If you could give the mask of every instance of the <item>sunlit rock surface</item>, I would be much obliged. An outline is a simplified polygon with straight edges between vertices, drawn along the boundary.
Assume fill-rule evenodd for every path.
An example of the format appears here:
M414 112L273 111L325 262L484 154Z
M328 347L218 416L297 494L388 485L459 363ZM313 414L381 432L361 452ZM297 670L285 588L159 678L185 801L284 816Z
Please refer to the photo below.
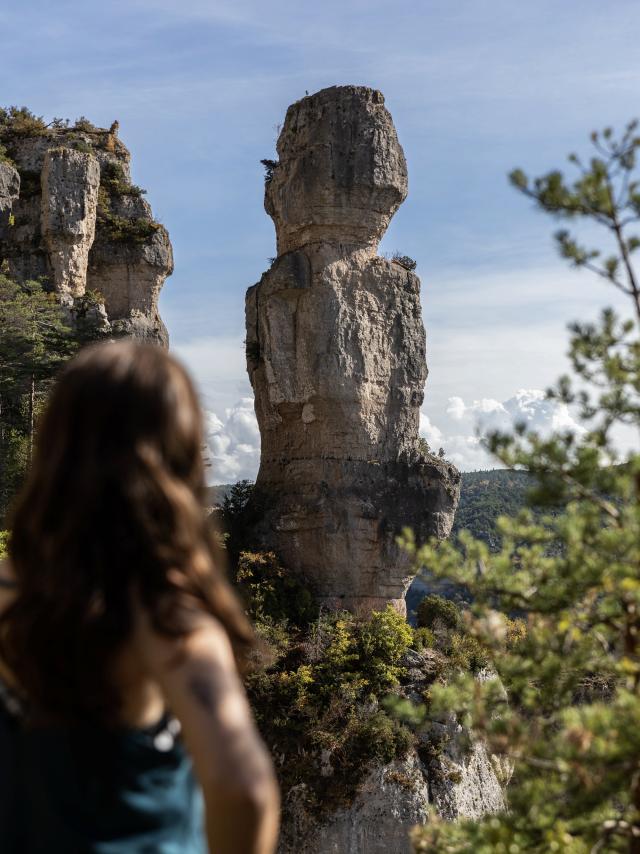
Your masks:
M392 603L402 612L412 569L395 543L402 526L412 526L419 539L448 536L459 496L459 473L451 464L420 451L418 439L419 417L427 374L425 333L420 304L420 280L406 265L376 255L378 243L407 192L406 161L381 93L365 87L332 87L290 106L277 145L279 162L270 166L264 205L275 223L278 255L269 271L248 291L246 301L246 352L261 437L261 462L252 505L257 541L278 553L286 565L307 577L326 606L364 612Z

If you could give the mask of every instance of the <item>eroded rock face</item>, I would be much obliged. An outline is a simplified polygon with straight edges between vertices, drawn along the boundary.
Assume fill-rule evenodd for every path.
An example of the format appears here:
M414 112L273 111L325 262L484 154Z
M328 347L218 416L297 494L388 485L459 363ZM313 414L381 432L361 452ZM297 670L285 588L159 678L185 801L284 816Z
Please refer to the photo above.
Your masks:
M54 289L59 293L73 297L80 296L85 293L89 252L95 237L97 203L100 180L100 169L97 159L91 154L62 147L46 151L41 176L42 195L41 212L41 227L52 271Z
M13 206L19 195L20 185L20 177L18 171L8 163L0 162L0 241L4 239L8 229Z
M277 144L280 166L276 167L266 189L264 206L276 225L278 254L283 254L312 242L338 242L376 247L387 228L391 218L407 194L407 171L405 158L390 115L384 105L384 98L380 92L366 87L344 86L328 88L294 103L287 111L284 127Z
M286 565L310 578L326 605L365 611L392 603L402 610L411 571L395 540L404 525L412 526L419 538L449 535L459 494L459 474L452 465L419 451L418 428L427 370L418 276L401 265L375 255L378 243L407 190L406 162L381 94L368 88L347 86L325 90L290 106L278 143L279 161L266 185L265 206L276 227L279 258L246 297L247 361L261 434L261 462L253 503L256 539L279 554Z
M351 806L319 820L306 807L304 783L288 793L285 814L278 854L392 854L410 854L409 832L413 826L424 823L428 819L429 797L428 786L417 755L412 751L406 758L372 769L363 781Z
M410 840L411 829L428 821L430 807L440 818L450 821L467 818L475 819L485 815L503 812L506 808L501 767L497 758L488 756L486 749L481 743L468 744L468 734L463 733L462 727L452 724L452 738L436 769L433 762L429 768L420 760L419 752L412 750L402 759L372 768L358 788L356 795L350 806L320 817L308 803L306 787L303 783L288 792L284 803L283 824L278 854L297 854L303 850L306 854L409 854L413 850Z
M166 229L154 221L150 206L130 181L130 152L113 133L100 128L52 127L24 136L5 129L1 140L16 168L0 162L0 261L17 280L44 279L74 313L74 302L91 292L103 303L95 308L104 329L119 335L130 335L168 346L168 336L158 312L158 296L163 283L173 270L172 248Z

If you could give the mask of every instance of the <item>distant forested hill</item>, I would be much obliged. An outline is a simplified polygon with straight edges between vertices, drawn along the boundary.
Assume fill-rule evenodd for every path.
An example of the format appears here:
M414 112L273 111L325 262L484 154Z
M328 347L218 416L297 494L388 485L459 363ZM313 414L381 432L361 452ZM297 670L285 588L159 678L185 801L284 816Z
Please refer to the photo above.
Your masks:
M475 537L483 540L493 547L497 547L495 520L499 515L514 515L524 506L526 494L531 484L529 475L524 472L497 469L487 471L467 472L462 474L461 496L454 524L453 534L467 528ZM209 505L221 504L232 487L231 483L209 487Z
M495 523L499 515L515 515L525 504L526 494L531 485L530 476L525 472L498 469L494 470L462 473L461 495L452 533L453 538L461 530L469 530L473 536L486 542L492 550L498 550L499 544ZM420 600L429 592L436 592L449 598L458 598L463 595L460 590L444 581L438 581L424 577L418 577L413 581L406 598L410 622L415 622L415 610ZM211 506L222 503L234 485L226 484L209 488L208 502Z
M453 529L453 535L464 529L469 530L476 538L484 540L491 547L496 548L498 544L495 521L499 515L515 515L524 506L527 492L531 487L531 477L525 472L500 469L462 473L462 481L460 501L457 511Z

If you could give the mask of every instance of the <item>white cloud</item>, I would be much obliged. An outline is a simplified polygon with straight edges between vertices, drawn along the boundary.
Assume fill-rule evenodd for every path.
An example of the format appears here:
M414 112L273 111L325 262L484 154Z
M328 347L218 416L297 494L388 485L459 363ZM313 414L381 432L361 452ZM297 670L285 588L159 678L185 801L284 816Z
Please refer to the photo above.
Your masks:
M545 436L555 432L570 431L579 434L585 431L574 418L566 405L546 398L545 393L539 389L520 389L511 397L503 401L487 398L466 402L459 396L450 397L445 411L451 429L443 430L433 424L425 414L421 412L420 433L435 451L443 447L449 460L464 471L496 467L497 463L483 447L482 437L493 431L511 432L517 424L524 424L529 430Z
M442 431L438 429L435 425L431 423L430 418L424 413L420 411L420 419L419 432L421 437L425 438L429 445L437 450L440 447L443 437Z
M254 411L253 398L245 397L224 411L224 418L220 418L215 412L207 412L205 425L208 450L208 461L211 465L210 480L214 484L235 482L244 479L255 479L259 465L260 453L260 435Z
M494 430L510 431L519 423L524 423L528 429L545 436L556 431L570 431L580 434L584 431L565 404L547 399L541 389L521 389L505 401L488 398L467 402L456 396L449 398L449 404L442 421L447 423L448 429L442 429L431 421L427 413L421 412L419 432L435 452L444 447L447 458L463 471L494 468L499 465L485 449L481 437ZM211 411L206 412L206 432L212 483L227 483L256 478L260 457L260 436L251 397L244 397L232 406L225 409L222 417Z

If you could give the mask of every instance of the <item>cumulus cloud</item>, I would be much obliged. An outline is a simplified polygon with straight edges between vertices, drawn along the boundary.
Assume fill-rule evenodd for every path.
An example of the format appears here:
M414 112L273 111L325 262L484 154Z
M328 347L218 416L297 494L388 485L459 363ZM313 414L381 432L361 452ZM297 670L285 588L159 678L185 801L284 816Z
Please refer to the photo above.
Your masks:
M435 451L443 447L449 460L464 471L496 467L497 463L485 450L481 441L482 436L497 430L507 432L512 431L517 424L524 424L526 428L544 436L552 433L569 431L579 434L584 431L565 404L547 399L544 392L539 389L519 389L514 396L504 401L486 398L467 403L459 396L449 398L444 420L448 421L448 429L440 429L422 412L420 422L420 433Z
M565 404L546 399L544 391L537 389L521 389L504 401L488 398L467 402L461 397L450 397L446 410L437 420L441 423L437 426L425 412L420 413L420 434L436 453L442 446L448 459L464 471L495 468L498 464L483 447L482 436L494 430L511 431L518 423L524 423L529 429L545 435L558 431L570 431L580 434L583 430ZM244 397L232 406L225 409L222 416L210 410L206 415L206 430L211 484L235 482L242 479L256 479L260 457L260 438L252 397Z
M244 479L255 479L259 465L260 453L260 435L254 411L253 398L247 397L238 401L235 405L224 410L224 417L219 417L215 412L207 412L205 421L208 456L210 467L210 479L212 484L231 483Z

